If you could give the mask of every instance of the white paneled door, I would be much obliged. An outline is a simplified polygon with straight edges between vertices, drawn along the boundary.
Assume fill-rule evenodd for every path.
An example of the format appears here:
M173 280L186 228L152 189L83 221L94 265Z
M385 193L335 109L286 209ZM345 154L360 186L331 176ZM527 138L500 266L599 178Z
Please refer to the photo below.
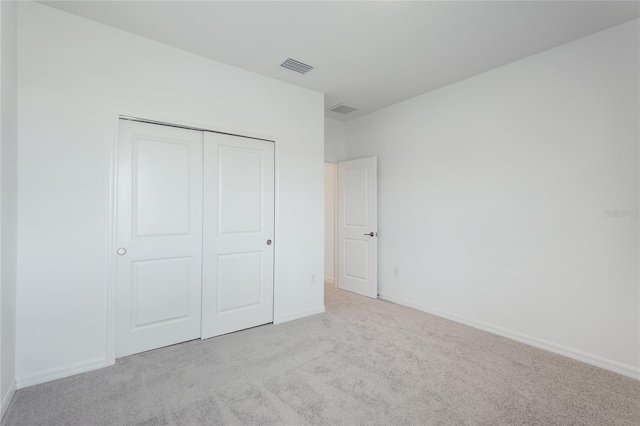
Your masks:
M206 338L273 322L274 220L274 144L267 141L125 120L121 120L119 129L117 219L116 358L198 338Z
M199 131L121 120L119 132L118 160L116 318L116 356L120 357L197 338L201 336L202 214L202 177L203 133Z
M202 328L202 337L207 338L272 322L273 318L274 215L274 144L270 142L215 133L205 132L204 141L204 212Z
M339 163L338 178L339 193L338 200L338 287L343 289L377 299L377 157L370 157L361 159Z

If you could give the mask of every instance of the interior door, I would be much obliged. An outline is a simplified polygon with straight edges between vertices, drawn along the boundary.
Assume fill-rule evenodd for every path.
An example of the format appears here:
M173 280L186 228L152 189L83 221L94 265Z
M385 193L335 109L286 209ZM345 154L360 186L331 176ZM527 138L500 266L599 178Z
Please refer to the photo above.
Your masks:
M339 189L338 208L338 288L361 294L373 298L377 298L377 157L370 157L361 159L339 163L338 178Z
M205 132L204 139L204 184L203 303L202 337L206 338L273 322L273 285L274 241L274 143L229 135Z
M201 319L202 210L202 132L158 125L121 120L119 130L118 163L117 235L116 356L120 357L193 339L200 337Z

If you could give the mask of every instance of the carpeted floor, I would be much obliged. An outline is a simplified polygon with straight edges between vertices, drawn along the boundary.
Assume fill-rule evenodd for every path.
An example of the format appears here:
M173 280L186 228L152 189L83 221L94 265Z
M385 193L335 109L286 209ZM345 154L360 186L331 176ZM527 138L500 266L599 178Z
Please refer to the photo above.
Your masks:
M268 325L203 341L194 341L120 359L115 366L20 390L16 393L2 425L187 424L306 425L640 425L640 382L485 332L394 304L365 298L326 286L326 313L276 326Z

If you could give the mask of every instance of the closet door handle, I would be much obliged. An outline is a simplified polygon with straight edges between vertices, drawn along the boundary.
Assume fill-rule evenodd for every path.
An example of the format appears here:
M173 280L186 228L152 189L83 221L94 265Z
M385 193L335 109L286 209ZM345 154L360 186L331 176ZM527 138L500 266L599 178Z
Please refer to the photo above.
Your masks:
M271 245L272 244L272 240L270 239L269 238L266 242L267 245Z

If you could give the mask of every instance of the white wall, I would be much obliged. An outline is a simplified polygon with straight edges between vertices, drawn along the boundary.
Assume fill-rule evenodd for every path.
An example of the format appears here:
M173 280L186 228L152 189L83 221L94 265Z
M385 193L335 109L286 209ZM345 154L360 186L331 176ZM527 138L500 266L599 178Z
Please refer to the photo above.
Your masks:
M19 387L106 365L107 290L109 235L110 155L114 109L146 112L168 119L201 124L210 128L259 134L276 139L277 209L276 236L275 319L279 322L323 311L323 282L311 283L311 274L321 276L323 269L323 178L324 126L323 95L216 62L29 1L19 5L18 47L20 73L18 107L19 151L19 204L17 377Z
M0 354L0 417L4 415L15 389L16 315L16 277L17 255L17 55L17 4L12 1L1 1L0 6L0 152Z
M324 130L325 132L325 152L324 150L325 161L330 162L338 162L344 160L345 156L345 122L329 118L325 118Z
M336 239L336 221L337 207L336 203L337 189L337 163L325 163L325 212L324 210L325 224L324 228L325 234L325 246L324 257L325 261L324 276L325 280L335 284L335 261Z
M378 155L379 167L379 291L383 297L478 326L639 378L639 229L637 217L606 217L605 209L639 209L639 107L638 24L636 20L539 54L387 108L347 123L347 159ZM400 269L394 277L394 264Z

